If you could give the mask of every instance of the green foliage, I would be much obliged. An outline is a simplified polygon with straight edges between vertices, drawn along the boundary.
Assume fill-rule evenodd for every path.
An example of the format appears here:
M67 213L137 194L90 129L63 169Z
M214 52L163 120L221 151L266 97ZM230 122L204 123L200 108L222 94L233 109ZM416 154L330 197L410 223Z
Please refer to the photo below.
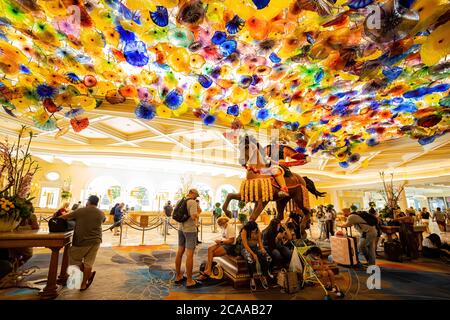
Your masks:
M63 190L61 193L61 197L63 200L70 199L72 197L72 193L69 191Z
M381 210L380 211L380 217L383 219L389 219L387 218L393 219L394 217L393 209L387 206L386 206Z
M247 214L245 213L239 213L238 218L239 221L243 224L247 223L248 219Z

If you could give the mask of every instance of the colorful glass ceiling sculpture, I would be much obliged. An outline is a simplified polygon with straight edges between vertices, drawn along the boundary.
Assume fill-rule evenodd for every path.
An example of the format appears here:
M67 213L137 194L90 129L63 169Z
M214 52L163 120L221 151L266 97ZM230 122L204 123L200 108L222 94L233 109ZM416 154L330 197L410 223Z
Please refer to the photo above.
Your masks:
M0 0L0 98L4 111L14 117L30 117L38 128L55 132L58 137L69 131L69 126L61 127L58 120L65 118L76 133L90 126L85 113L101 107L105 102L118 105L128 100L136 101L135 116L149 121L155 117L175 117L191 112L206 124L227 123L231 128L262 127L287 128L299 137L299 150L310 153L325 152L338 158L342 167L348 167L349 163L359 161L361 152L386 140L408 135L424 146L449 131L450 85L450 61L446 60L450 52L450 2L446 0L152 0Z

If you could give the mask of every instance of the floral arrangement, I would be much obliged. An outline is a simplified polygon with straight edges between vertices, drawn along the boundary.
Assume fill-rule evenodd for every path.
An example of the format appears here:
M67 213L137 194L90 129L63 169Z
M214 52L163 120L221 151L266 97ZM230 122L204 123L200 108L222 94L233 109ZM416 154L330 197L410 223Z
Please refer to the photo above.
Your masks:
M0 220L9 221L15 221L17 225L23 219L29 218L34 211L32 202L33 198L30 198L31 184L34 175L39 168L36 161L32 160L29 150L33 134L27 127L23 126L19 132L17 142L11 145L6 141L0 143ZM22 145L21 143L24 136L28 136L27 142Z
M390 181L387 182L384 172L380 172L380 176L382 180L384 189L380 192L385 200L385 207L380 212L382 218L393 218L393 210L398 207L398 202L399 198L405 187L405 183L395 186L393 182L394 175L392 172L390 175Z
M70 199L72 195L72 193L70 191L66 190L62 190L61 194L61 198L64 200Z
M64 180L63 189L61 193L61 199L65 200L69 200L72 196L71 189L71 178L69 177L68 179Z

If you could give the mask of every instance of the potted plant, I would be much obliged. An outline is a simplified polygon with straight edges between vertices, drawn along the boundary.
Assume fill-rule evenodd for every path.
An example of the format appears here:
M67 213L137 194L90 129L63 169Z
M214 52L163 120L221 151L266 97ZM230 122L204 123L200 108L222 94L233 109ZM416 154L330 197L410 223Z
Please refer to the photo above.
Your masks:
M0 143L0 231L6 232L13 230L20 224L21 220L29 218L34 211L32 203L33 198L30 198L31 183L34 175L39 168L36 161L32 160L29 150L33 134L27 127L23 126L19 132L17 142L11 145L6 141ZM22 137L28 137L28 141L22 145Z

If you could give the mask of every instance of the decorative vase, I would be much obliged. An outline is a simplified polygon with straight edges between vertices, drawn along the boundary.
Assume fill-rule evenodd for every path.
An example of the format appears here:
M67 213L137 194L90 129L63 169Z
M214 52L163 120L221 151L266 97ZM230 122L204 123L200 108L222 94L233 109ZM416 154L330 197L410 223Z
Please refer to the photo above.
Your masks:
M8 232L12 231L16 228L17 228L20 223L21 219L20 217L14 217L6 215L2 216L0 216L0 232Z

